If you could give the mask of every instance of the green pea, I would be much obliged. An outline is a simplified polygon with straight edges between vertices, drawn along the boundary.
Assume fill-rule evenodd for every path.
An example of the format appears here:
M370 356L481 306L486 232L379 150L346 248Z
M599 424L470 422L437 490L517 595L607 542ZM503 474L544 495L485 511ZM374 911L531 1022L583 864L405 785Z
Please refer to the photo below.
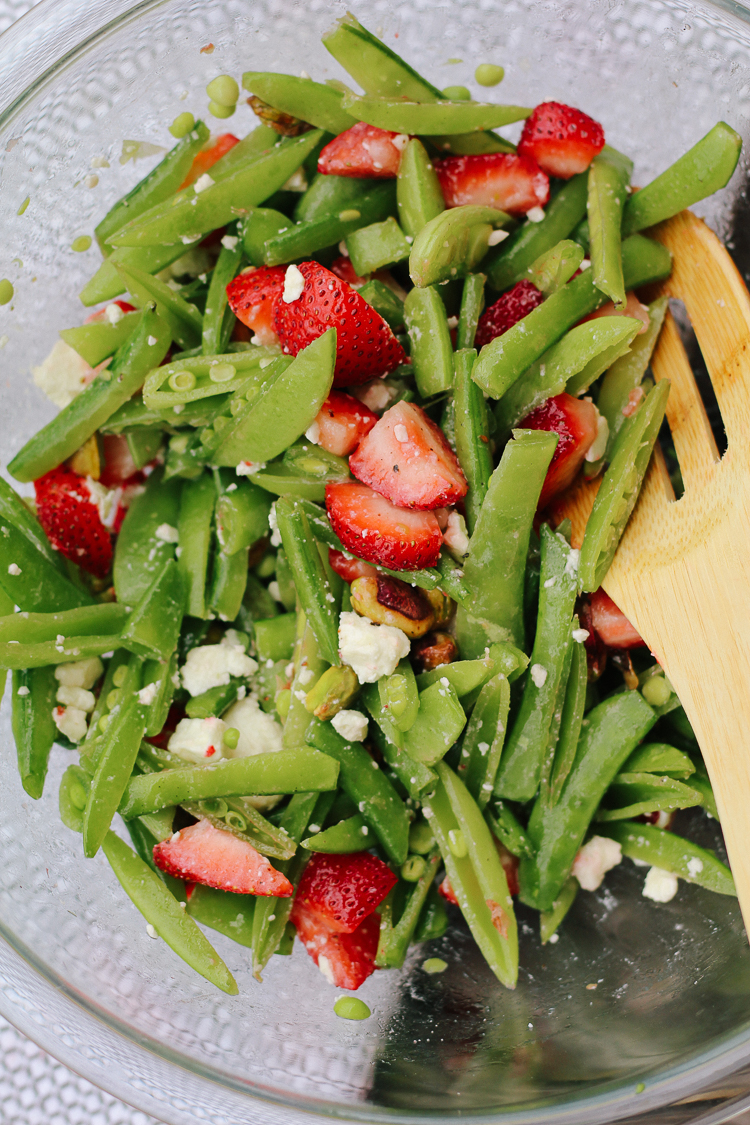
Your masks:
M242 815L235 811L231 810L225 815L224 819L227 825L239 831L243 832L247 830L247 821Z
M11 282L7 279L2 279L0 282L0 305L6 305L13 299L14 293L14 288Z
M475 71L475 80L480 86L490 87L498 85L504 79L504 68L494 64L480 64Z
M644 1092L646 1088L645 1083L641 1082L637 1084L635 1090L636 1094L640 1094Z
M224 106L214 100L210 100L208 107L209 113L216 118L225 119L231 117L235 111L235 106Z
M186 111L176 116L172 123L169 127L169 131L176 139L180 139L187 135L194 127L196 121L193 114Z
M334 1005L334 1013L341 1018L353 1020L363 1020L370 1017L371 1011L367 1005L361 1000L355 997L350 997L342 996L337 999Z
M230 381L236 376L236 369L232 364L224 362L211 365L208 373L210 381L216 383L222 383Z
M223 741L225 746L230 749L236 749L239 741L240 733L237 728L229 728L224 732Z
M188 391L192 390L196 382L196 378L193 372L184 370L173 373L170 377L168 381L170 387L175 391Z
M422 969L429 974L439 974L445 971L448 967L447 962L441 958L435 957L433 958L428 958L422 965Z
M121 690L117 689L114 689L107 694L106 701L107 708L111 711L116 706L120 699L122 694Z
M113 681L112 681L115 687L121 687L124 683L127 677L127 664L122 664L114 671Z
M435 839L429 824L424 820L419 820L411 824L409 835L409 847L410 851L422 855L427 854L435 845Z
M101 716L98 723L99 730L103 733L107 730L112 717L111 714L106 714Z
M405 881L414 883L419 881L425 870L426 866L426 862L421 855L410 855L401 868L401 876Z
M657 675L646 681L643 685L641 692L645 700L653 707L660 707L665 705L668 701L671 695L671 689L664 676Z
M467 87L460 85L453 86L449 86L442 91L443 97L449 100L470 101L471 99L471 94Z
M222 798L217 797L204 800L199 803L202 812L208 815L223 818L227 814L228 808L227 802Z
M230 76L225 74L217 77L210 82L206 88L206 92L211 100L223 107L228 107L232 108L236 105L239 98L239 86L235 79Z
M18 209L17 214L20 216L24 214L30 203L30 196L27 196L21 204Z
M71 244L71 249L76 252L84 252L89 249L92 243L92 238L88 235L83 235L75 238Z
M466 856L468 851L466 840L461 829L451 829L448 834L449 846L452 853L458 858L462 858Z

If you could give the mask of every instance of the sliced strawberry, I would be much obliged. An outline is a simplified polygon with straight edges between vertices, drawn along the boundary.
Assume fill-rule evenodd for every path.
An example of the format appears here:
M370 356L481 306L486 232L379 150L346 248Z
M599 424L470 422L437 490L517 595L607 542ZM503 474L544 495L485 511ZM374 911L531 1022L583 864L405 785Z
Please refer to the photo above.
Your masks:
M379 937L380 925L378 914L370 914L352 934L331 931L321 920L319 916L312 914L296 899L291 914L291 921L295 925L298 936L315 963L330 982L340 989L356 990L374 971Z
M247 842L226 831L216 828L207 820L201 820L175 834L169 839L155 845L153 851L154 862L163 871L173 876L219 889L244 894L267 896L290 897L294 888L285 875L273 868L269 861Z
M356 398L340 391L331 391L318 414L313 425L317 423L318 429L317 444L328 452L341 456L349 455L378 422L378 416Z
M399 508L363 484L350 482L326 485L326 508L331 525L347 550L367 561L398 570L412 570L433 566L437 563L442 542L442 534L434 513Z
M604 130L600 124L581 111L561 103L549 101L537 106L525 123L517 150L520 155L534 159L542 170L550 175L566 179L586 170L605 144Z
M316 917L333 932L352 933L377 907L396 883L398 879L382 860L367 851L350 854L334 854L314 853L299 883L295 903L303 907L312 917Z
M213 143L196 155L189 171L179 190L183 190L193 184L239 142L238 138L231 133L227 133L211 139Z
M100 483L109 488L124 484L139 473L133 459L125 435L106 434L101 436L101 441L104 463L99 477Z
M618 315L630 317L641 320L643 325L637 334L643 334L648 328L650 321L648 307L641 302L632 290L626 294L626 305L619 310L612 301L608 302L592 313L583 318L579 323L584 323L593 319Z
M492 340L502 335L542 303L544 295L529 280L521 280L484 311L479 318L474 346L480 349Z
M353 386L387 374L406 361L405 353L386 322L352 287L315 261L307 261L297 267L304 277L304 287L300 297L287 303L282 299L275 302L274 326L285 354L295 355L332 326L337 329L337 359L333 386Z
M468 486L457 459L440 428L430 420L422 408L415 404L401 401L387 410L357 447L349 462L352 473L362 482L400 507L421 510L431 510L454 504L466 495Z
M136 311L134 306L127 302L120 299L116 299L108 303L105 307L91 314L85 318L84 323L86 324L94 322L99 322L105 319L107 307L111 304L115 305L124 313Z
M333 570L349 584L361 577L374 577L378 573L374 567L360 559L352 558L333 548L329 548L329 562Z
M455 906L460 906L454 890L447 876L446 876L438 887L438 891L442 897Z
M334 260L331 266L331 271L342 280L346 282L354 288L359 288L367 282L368 277L361 277L356 273L349 257L342 255Z
M591 623L597 634L608 648L618 650L630 649L636 647L643 647L645 643L634 627L603 589L599 588L590 596Z
M519 859L515 856L499 841L495 840L495 845L507 880L509 893L513 896L517 895L520 889L518 876L519 864Z
M400 134L374 127L363 122L358 123L336 137L323 148L318 159L318 172L346 177L371 178L383 179L397 177L403 148L393 142Z
M538 166L535 161L527 156L501 153L448 157L435 161L435 167L447 207L471 204L492 207L514 214L524 214L533 208L546 205L549 198L549 178Z
M262 346L267 346L278 343L278 339L274 325L274 311L277 300L283 292L286 267L261 267L243 272L231 281L226 288L229 305L240 322L254 332Z
M545 430L556 433L558 437L558 443L545 479L539 502L539 508L543 509L551 499L570 485L579 471L587 451L597 436L598 428L598 412L591 402L563 393L547 400L519 423L519 428Z
M112 559L112 542L109 532L102 522L98 507L93 501L85 479L64 466L59 466L34 482L38 518L53 548L88 572L103 578L110 570Z

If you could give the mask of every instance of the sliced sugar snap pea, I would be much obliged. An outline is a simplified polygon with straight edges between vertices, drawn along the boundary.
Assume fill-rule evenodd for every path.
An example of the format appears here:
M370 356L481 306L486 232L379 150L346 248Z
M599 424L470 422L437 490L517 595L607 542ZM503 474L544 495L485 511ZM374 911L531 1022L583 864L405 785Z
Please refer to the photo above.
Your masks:
M167 560L149 588L129 616L122 629L122 645L143 656L166 661L170 658L176 647L186 603L187 585L183 574L175 560Z
M493 791L495 778L506 738L508 714L510 705L510 687L507 677L503 673L499 673L483 686L471 714L462 743L461 759L458 768L458 773L480 808L484 809Z
M302 840L300 845L308 851L330 854L348 854L362 851L370 844L369 835L369 828L364 817L360 812L320 832Z
M304 512L291 497L283 497L276 504L276 516L283 546L290 563L299 600L317 640L321 656L331 665L338 665L338 617L335 606L335 598L332 592L328 577Z
M484 292L486 277L481 273L469 273L464 282L457 334L457 351L473 348L479 318L484 308L485 303Z
M382 268L402 261L409 257L411 246L395 219L391 216L383 221L363 227L349 235L346 240L346 246L354 270L360 276L364 276Z
M622 216L627 196L626 189L629 183L629 176L623 173L621 163L610 162L602 152L593 160L588 172L588 195L587 210L589 226L591 269L594 284L614 302L617 309L625 305L625 287L622 263L621 240Z
M382 282L376 279L372 279L359 288L359 294L383 317L392 329L397 331L403 329L405 321L404 316L404 303L396 293Z
M154 302L158 313L168 325L172 334L172 338L184 348L192 348L201 338L203 326L203 319L197 308L173 290L163 281L135 267L120 264L116 267L134 301L140 304Z
M342 133L352 127L357 121L342 106L343 92L330 86L315 82L308 78L302 78L280 73L247 71L242 76L242 84L244 88L275 108L283 112L334 134Z
M477 354L473 348L456 351L454 359L455 369L454 403L455 413L455 449L469 487L465 499L465 512L468 531L472 533L476 524L492 473L492 457L489 445L489 417L483 393L470 377Z
M578 892L580 885L575 877L571 876L563 886L558 896L549 909L540 913L540 935L542 944L547 944L556 933L573 904Z
M415 286L425 287L472 272L486 254L493 229L503 226L510 219L504 212L491 208L472 205L464 205L445 210L429 221L415 238L409 261L410 276Z
M144 404L151 410L169 410L177 406L220 395L232 394L242 389L246 393L253 387L260 387L265 380L264 370L278 355L278 350L261 347L253 347L252 351L233 353L202 355L179 360L154 368L147 377L143 389Z
M368 94L387 96L400 96L417 101L433 101L441 98L441 91L424 79L398 55L371 33L350 13L345 13L322 38L323 45Z
M641 772L620 772L614 779L596 815L597 822L628 820L650 813L700 806L703 802L702 794L688 783L670 777Z
M615 840L621 844L624 855L671 872L688 882L692 882L720 894L737 895L730 869L710 851L672 832L644 824L629 822L615 824L597 826L597 833Z
M426 288L413 288L407 295L404 305L404 315L411 342L411 353L412 365L418 390L424 398L445 392L453 385L454 375L452 347L445 306L436 288L431 286Z
M83 357L90 366L94 367L113 354L122 345L135 329L141 315L140 311L125 313L115 324L105 320L93 322L72 328L61 330L60 335L63 340Z
M289 225L288 229L267 240L264 245L264 261L266 265L275 265L311 256L321 250L337 244L359 229L384 220L396 214L396 194L394 181L390 180L376 182L351 179L351 183L362 186L356 191L349 189L350 198L335 209L308 219ZM325 176L318 179L342 179Z
M403 746L410 757L430 767L440 761L458 738L466 723L466 715L459 701L457 693L449 681L447 685L438 681L419 693L419 713L409 729L403 735Z
M288 229L293 225L288 216L279 211L269 208L252 208L242 225L242 242L245 253L252 264L258 267L265 264L265 243Z
M402 153L397 179L397 199L399 220L404 231L412 238L419 234L423 227L445 209L445 204L437 175L432 160L420 140L415 137L410 139Z
M171 245L159 245L140 248L122 247L115 249L101 264L97 271L80 292L79 296L83 304L88 307L110 300L125 293L127 286L117 268L119 264L128 268L135 268L149 274L156 274L186 254L186 246L181 242Z
M35 799L41 797L47 772L50 751L57 735L57 730L53 716L59 684L55 677L53 665L39 668L14 670L12 678L11 722L16 749L19 773L24 790Z
M579 268L584 258L583 248L577 243L569 239L563 239L550 250L544 252L527 270L528 278L545 296L549 296L569 281Z
M368 95L362 96L348 94L343 97L342 104L345 110L357 119L379 128L407 134L435 135L468 133L494 129L527 118L532 110L528 107L461 101L440 100L424 102Z

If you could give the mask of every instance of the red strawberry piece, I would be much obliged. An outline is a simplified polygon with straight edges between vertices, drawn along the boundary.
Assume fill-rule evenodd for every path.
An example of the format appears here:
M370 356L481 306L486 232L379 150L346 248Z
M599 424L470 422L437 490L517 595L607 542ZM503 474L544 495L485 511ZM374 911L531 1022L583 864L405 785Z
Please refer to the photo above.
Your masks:
M447 876L446 876L437 888L442 897L455 906L460 906L454 890Z
M295 900L309 914L320 919L332 932L351 933L375 910L398 880L391 870L382 860L366 851L350 854L334 854L314 853L301 878Z
M591 402L563 393L547 400L519 423L519 428L545 430L556 433L558 437L558 443L545 479L539 502L539 510L543 509L551 499L570 485L578 473L587 451L597 436L599 413Z
M340 391L331 391L318 414L313 425L317 423L318 429L317 444L328 452L345 457L353 451L378 422L378 416L356 398Z
M105 307L89 315L84 322L86 324L94 322L98 322L104 320L106 315L106 309L111 304L116 305L124 313L136 311L134 306L120 299L116 299L108 303Z
M519 864L519 859L515 856L499 841L495 840L495 844L506 878L508 885L509 893L513 896L517 895L520 889L518 876Z
M546 205L549 198L549 178L538 166L535 161L527 156L501 153L447 157L434 163L447 208L469 204L492 207L514 214L524 214L533 208Z
M342 255L333 261L331 265L331 270L339 278L355 288L359 288L367 282L368 277L361 277L356 273L349 257Z
M609 649L621 650L644 646L645 643L631 623L603 589L601 587L590 596L591 623L597 634Z
M158 734L151 736L147 736L146 741L162 749L166 749L170 739L180 721L186 717L184 706L181 704L172 704L169 709L167 718L162 729Z
M587 631L588 635L584 642L586 653L589 682L595 682L603 673L607 663L608 649L594 628L589 595L585 595L578 600L576 608L581 628Z
M502 335L542 303L543 295L531 281L521 280L484 311L479 318L475 341L475 345L479 350L492 340Z
M253 331L262 345L266 346L279 342L274 325L274 310L276 302L283 291L286 267L276 267L263 267L243 272L227 285L226 290L230 307L240 322Z
M458 461L440 428L429 419L422 408L412 403L399 402L385 412L358 446L349 463L352 473L362 482L400 507L421 510L431 510L454 504L466 495L468 486Z
M619 309L612 302L608 302L592 313L583 318L579 323L584 323L592 319L617 315L631 317L641 320L643 325L637 334L643 334L648 328L650 321L648 307L641 302L632 290L626 294L627 299L624 307Z
M565 179L586 170L594 158L603 148L605 141L603 128L598 122L579 110L561 103L550 101L537 106L525 123L517 150L520 155L534 159L542 170L550 175Z
M333 570L344 579L347 583L351 583L360 577L374 577L377 573L374 567L360 559L352 558L333 548L329 548L329 562Z
M291 920L296 928L298 936L315 963L330 982L340 989L356 990L374 972L380 929L379 917L375 914L369 915L352 934L333 932L318 916L309 912L297 899L292 909Z
M99 479L101 484L108 488L124 484L139 473L131 454L127 439L124 435L107 434L102 436L101 441L103 456L103 465Z
M101 520L98 507L93 501L85 479L65 466L59 466L34 482L38 518L53 548L88 572L100 577L105 577L112 565L112 542L109 532Z
M405 353L386 322L352 287L315 261L302 262L298 267L304 278L304 287L300 297L287 303L282 298L275 303L274 326L284 351L294 356L332 326L337 329L337 359L333 386L351 386L367 382L373 378L387 374L406 361Z
M442 534L434 513L399 508L363 484L346 482L326 485L326 504L328 516L332 526L345 548L364 560L396 570L412 570L433 566L437 563L442 542Z
M318 171L322 174L333 174L346 177L395 178L398 174L402 149L394 140L400 134L374 127L363 122L358 123L336 137L323 148L318 159Z
M239 142L238 138L229 132L214 139L212 144L196 155L189 171L179 190L182 190L193 184Z
M174 834L171 838L154 846L153 853L154 862L163 871L173 876L219 889L244 894L267 896L290 897L294 888L285 875L273 868L269 861L247 842L226 831L216 828L207 820L202 820Z

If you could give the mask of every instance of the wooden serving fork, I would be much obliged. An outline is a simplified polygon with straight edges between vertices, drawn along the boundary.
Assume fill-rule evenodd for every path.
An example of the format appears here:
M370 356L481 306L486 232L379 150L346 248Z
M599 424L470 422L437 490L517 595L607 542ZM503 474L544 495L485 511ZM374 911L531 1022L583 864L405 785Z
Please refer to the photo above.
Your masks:
M699 742L712 783L743 916L750 933L750 295L728 252L713 232L690 211L684 211L649 232L673 252L673 275L659 286L658 294L683 300L712 381L728 439L727 452L720 458L688 358L673 319L668 312L651 364L655 378L672 380L666 413L684 483L684 494L676 500L658 444L638 500L603 586L634 625L654 653L681 700ZM580 545L599 481L583 483L557 509L573 521L574 543Z

